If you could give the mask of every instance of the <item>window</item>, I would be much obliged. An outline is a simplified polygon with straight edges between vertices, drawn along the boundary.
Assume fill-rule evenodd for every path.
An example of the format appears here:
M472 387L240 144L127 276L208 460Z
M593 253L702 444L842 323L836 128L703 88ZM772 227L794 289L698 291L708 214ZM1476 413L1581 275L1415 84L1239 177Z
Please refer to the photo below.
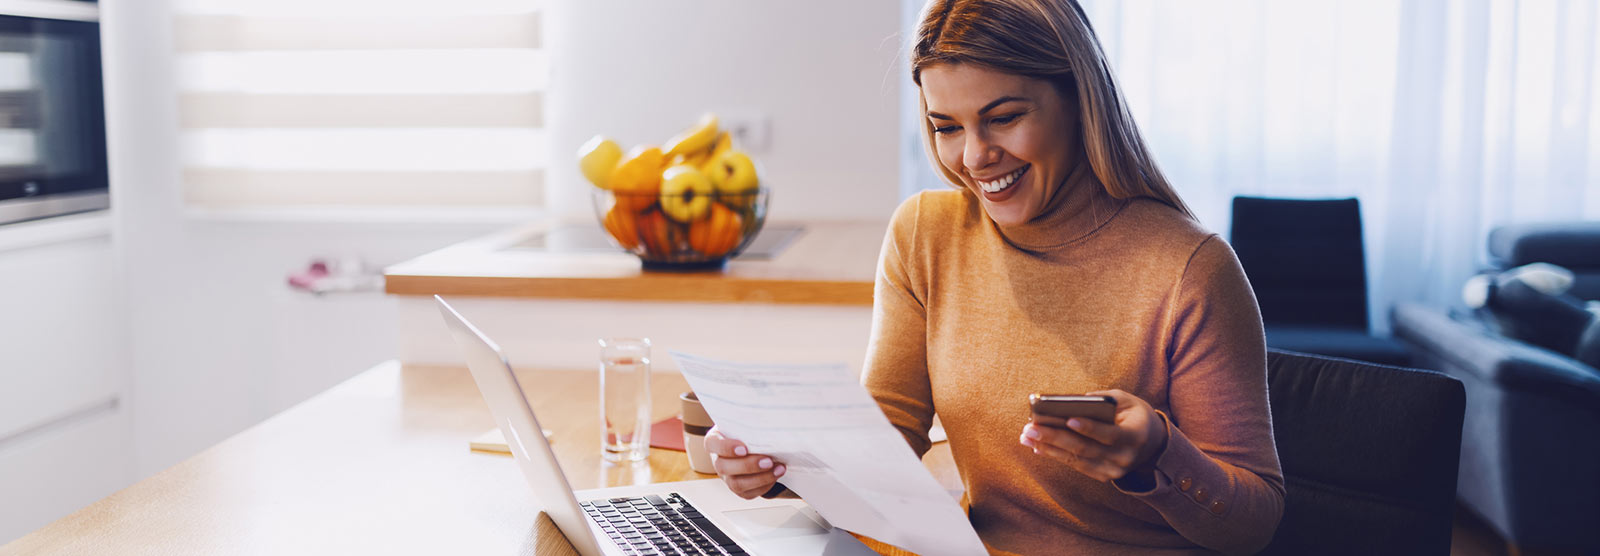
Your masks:
M537 206L542 204L545 156L541 93L546 86L547 60L541 49L541 16L535 0L174 0L180 123L186 204L209 208L296 206Z

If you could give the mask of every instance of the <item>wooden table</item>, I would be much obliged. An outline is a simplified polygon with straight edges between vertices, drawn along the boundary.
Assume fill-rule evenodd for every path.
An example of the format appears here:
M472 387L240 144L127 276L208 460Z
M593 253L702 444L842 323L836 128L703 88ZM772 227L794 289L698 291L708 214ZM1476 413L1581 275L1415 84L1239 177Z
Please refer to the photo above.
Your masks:
M469 440L494 427L488 411L465 368L411 367L389 362L378 366L178 464L0 548L0 554L68 553L99 554L574 554L571 548L531 497L531 491L509 457L468 451ZM596 375L593 371L518 371L530 403L553 434L553 449L574 489L709 478L691 471L683 453L653 448L647 465L616 466L600 459ZM674 415L684 382L676 373L655 373L652 386L656 419ZM936 446L924 460L947 490L961 489L947 445ZM884 553L904 553L869 540Z
M431 295L603 300L732 303L743 302L794 304L871 305L877 257L888 222L807 222L801 235L771 260L734 259L721 271L679 273L642 271L638 257L619 252L562 252L515 247L553 228L551 224L534 224L458 244L385 269L387 294L425 296Z

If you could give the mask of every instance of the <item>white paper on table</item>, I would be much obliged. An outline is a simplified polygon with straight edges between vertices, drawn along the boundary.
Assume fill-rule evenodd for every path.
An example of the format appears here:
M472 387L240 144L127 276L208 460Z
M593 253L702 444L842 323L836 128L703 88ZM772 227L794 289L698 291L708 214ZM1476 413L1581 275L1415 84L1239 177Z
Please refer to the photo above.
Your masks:
M985 548L961 508L934 479L846 365L791 365L735 363L711 360L673 351L672 357L722 434L742 441L752 453L768 454L788 468L780 482L803 497L818 513L834 525L926 556L987 554Z

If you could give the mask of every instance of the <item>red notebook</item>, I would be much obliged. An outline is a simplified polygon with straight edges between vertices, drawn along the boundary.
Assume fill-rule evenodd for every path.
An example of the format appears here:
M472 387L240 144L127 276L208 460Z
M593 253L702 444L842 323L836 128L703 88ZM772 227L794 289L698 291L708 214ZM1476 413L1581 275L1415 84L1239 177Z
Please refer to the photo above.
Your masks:
M651 447L672 450L681 452L685 451L682 420L675 416L655 423L651 430Z

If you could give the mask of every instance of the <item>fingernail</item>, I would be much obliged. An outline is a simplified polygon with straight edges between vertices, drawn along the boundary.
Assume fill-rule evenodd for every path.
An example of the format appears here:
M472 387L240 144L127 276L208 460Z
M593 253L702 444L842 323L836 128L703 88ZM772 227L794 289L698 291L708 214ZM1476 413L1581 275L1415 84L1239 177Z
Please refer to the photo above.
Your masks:
M786 472L786 466L782 465L778 465L773 472L775 477L782 477Z
M1020 443L1025 446L1034 447L1035 443L1033 439L1025 437L1020 438Z
M744 456L748 454L747 449L743 446L738 446L734 448L734 453L738 456Z
M1080 420L1076 418L1072 418L1067 421L1067 425L1071 428L1075 430L1080 428L1082 424Z
M758 466L762 469L769 469L773 467L773 463L771 459L767 458L763 458L758 462Z
M1036 439L1040 438L1040 434L1036 429L1031 426L1025 428L1023 435L1027 438L1032 439Z

